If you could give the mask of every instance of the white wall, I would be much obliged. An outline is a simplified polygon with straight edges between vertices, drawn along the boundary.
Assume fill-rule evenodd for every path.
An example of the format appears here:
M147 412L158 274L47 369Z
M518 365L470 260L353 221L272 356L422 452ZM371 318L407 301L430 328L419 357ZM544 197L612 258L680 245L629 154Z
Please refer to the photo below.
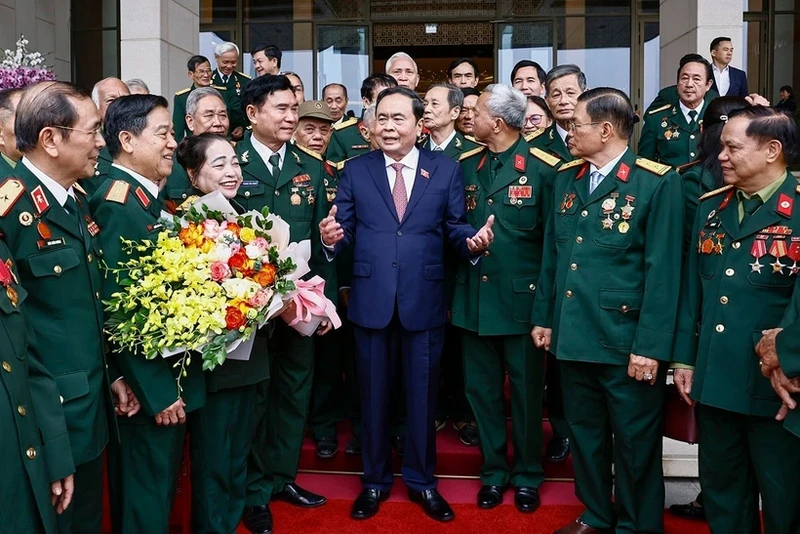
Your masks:
M71 76L70 63L70 0L0 0L0 50L13 49L21 33L29 40L28 50L41 52L46 57L46 64L54 70L58 79L69 80Z

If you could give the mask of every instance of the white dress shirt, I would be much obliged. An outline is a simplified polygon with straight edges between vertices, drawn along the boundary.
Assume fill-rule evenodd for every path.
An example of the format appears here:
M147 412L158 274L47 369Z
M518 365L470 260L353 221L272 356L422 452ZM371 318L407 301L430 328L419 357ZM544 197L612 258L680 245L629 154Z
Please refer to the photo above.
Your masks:
M730 88L730 67L728 66L721 70L713 63L712 64L713 73L720 96L726 96Z
M271 166L268 159L274 154L279 154L279 161L278 166L281 171L284 164L286 149L286 144L284 143L277 152L274 152L265 145L256 139L255 135L251 135L251 143L256 152L260 156L268 170L272 172Z
M566 139L569 133L569 132L556 123L556 128L557 132L564 142L566 145Z
M384 154L387 177L389 182L390 192L394 190L396 178L396 170L390 166L395 163L402 163L404 166L401 172L403 176L406 188L407 198L410 200L419 161L419 150L414 146L409 153L398 162Z
M146 178L140 174L126 167L116 163L112 163L112 166L117 168L125 172L135 179L152 197L157 199L159 195L159 191L158 184Z
M448 147L450 142L454 139L456 133L455 128L448 137L439 145L437 145L432 136L429 136L430 146L430 150L433 151L438 147L443 151Z
M687 106L681 101L679 101L679 105L682 112L688 124L692 124L692 119L688 113L693 110ZM704 105L704 101L701 101L697 108L693 109L697 112L697 116L695 117L695 121L700 121L700 114L702 110Z
M71 185L67 190L60 184L48 176L25 157L23 157L21 161L40 181L45 188L47 188L62 208L64 207L68 197L75 199L74 189Z
M601 168L599 170L594 164L590 164L590 175L596 171L598 171L604 178L598 184L602 182L613 170L625 154L629 148L626 147L620 154Z

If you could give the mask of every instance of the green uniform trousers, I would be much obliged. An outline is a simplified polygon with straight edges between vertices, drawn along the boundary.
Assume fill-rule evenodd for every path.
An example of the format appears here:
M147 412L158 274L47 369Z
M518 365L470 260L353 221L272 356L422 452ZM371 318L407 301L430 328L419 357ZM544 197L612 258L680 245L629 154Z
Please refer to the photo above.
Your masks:
M177 483L187 425L160 426L155 423L155 419L141 412L131 418L118 417L120 444L111 439L108 449L109 492L113 534L167 534L170 514Z
M197 534L234 534L244 512L247 481L247 461L253 439L255 420L253 409L256 402L258 384L208 392L205 405L191 414L189 420L191 460L192 506L192 533Z
M798 534L800 528L800 439L786 430L781 423L770 417L749 416L700 404L699 409L699 471L707 520L713 533L738 534L758 534L762 533L759 509L759 492L762 500L764 530L765 534Z
M101 455L95 459L77 466L74 476L74 491L72 504L61 514L57 516L58 532L62 534L100 534L102 527L103 493L103 478L104 456Z
M569 429L564 414L562 386L561 383L560 368L556 356L551 353L547 353L547 364L545 381L546 385L546 391L545 400L547 407L547 416L553 431L553 437L564 438L569 438Z
M538 487L545 478L541 460L542 440L542 395L544 380L544 351L535 348L530 335L480 336L475 332L463 330L463 354L466 395L475 415L480 441L480 447L484 460L480 473L482 484L504 486L510 482L513 486ZM511 400L512 428L512 440L514 448L514 468L509 468L507 460L507 438L504 395L504 383L506 371L509 377Z
M355 353L356 349L353 329L347 320L343 320L343 327L315 339L315 357L312 399L308 425L315 439L337 436L336 423L345 418L350 419L355 435L360 434L360 401L355 364Z
M441 364L441 384L438 399L436 420L443 421L449 418L454 424L464 422L474 422L475 418L466 396L462 349L462 330L449 323L445 325L445 336Z
M565 413L572 439L571 446L576 484L576 494L586 508L580 520L597 529L616 529L615 533L664 533L663 517L665 494L662 465L662 440L666 366L661 365L655 385L637 381L627 375L627 366L560 360ZM616 478L614 485L615 502L612 502L612 462L615 469Z
M270 380L258 385L258 397L255 408L256 429L248 464L246 506L258 506L268 504L272 495L281 492L286 484L294 481L297 471L311 395L314 364L314 337L303 337L292 328L281 322L276 325L269 341L268 350L270 361Z

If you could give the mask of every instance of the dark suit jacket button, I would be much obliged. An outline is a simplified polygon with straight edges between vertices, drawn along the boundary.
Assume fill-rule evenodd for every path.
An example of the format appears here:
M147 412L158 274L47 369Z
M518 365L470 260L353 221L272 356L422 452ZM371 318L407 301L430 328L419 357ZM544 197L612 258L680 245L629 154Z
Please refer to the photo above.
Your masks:
M397 262L393 262L392 265L393 267L397 267Z
M402 234L403 236L402 231L398 231L397 234L398 236L402 236Z

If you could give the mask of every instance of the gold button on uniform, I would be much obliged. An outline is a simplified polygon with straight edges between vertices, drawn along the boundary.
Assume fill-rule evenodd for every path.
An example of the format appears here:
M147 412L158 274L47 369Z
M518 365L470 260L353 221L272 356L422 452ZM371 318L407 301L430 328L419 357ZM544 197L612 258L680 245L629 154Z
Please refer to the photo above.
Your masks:
M246 191L244 194L245 197L249 197L250 195L250 191Z
M566 293L566 297L569 298L573 297L573 292L571 290L567 290Z
M729 301L728 297L727 296L724 296L720 297L720 303L724 305L728 303Z
M487 202L488 205L493 205L493 199L488 199Z
M36 458L37 454L36 450L32 447L31 447L26 450L26 455L28 459L32 460Z
M732 243L732 247L735 249L739 249L741 245L741 243L737 241Z
M533 291L536 289L536 285L534 284L530 284L529 287L530 290Z
M27 413L25 407L20 405L17 409L18 413L23 417L27 415Z
M490 256L490 252L487 250L486 250L483 255L486 257Z
M583 217L587 217L588 216L588 212L587 210L583 210L581 213L582 218Z
M725 272L726 276L730 277L734 275L735 273L734 269L731 268L727 268Z
M99 292L96 292L95 296L98 301L100 299L100 295Z
M53 269L54 273L57 274L61 274L62 270L61 266L57 265L55 265Z
M62 405L64 401L64 400L63 396L59 396L59 400Z
M2 368L3 368L5 372L10 373L12 369L11 365L7 362L3 361L2 364Z
M92 254L88 254L87 258L88 262L92 263L91 262L93 261L93 257Z
M481 278L481 280L485 282L488 281L488 276L484 275Z
M725 329L724 325L720 324L717 324L715 328L716 332L722 333Z
M583 242L583 238L580 236L579 235L576 239L577 244L578 243L582 243Z
M627 312L629 309L628 305L623 305L620 307L620 311L623 313L627 313Z
M576 271L578 269L578 265L576 263L572 263L570 266L570 268L572 271Z

